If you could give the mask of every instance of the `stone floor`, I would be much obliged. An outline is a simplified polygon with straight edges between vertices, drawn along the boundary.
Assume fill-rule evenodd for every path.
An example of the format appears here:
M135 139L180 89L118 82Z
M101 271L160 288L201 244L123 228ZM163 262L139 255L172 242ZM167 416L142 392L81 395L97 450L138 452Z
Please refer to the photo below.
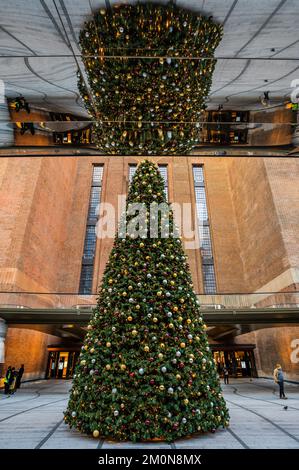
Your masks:
M63 411L66 407L70 385L70 381L40 381L26 384L13 396L8 398L0 393L0 449L31 448L54 449L62 448L111 449L137 448L180 449L242 449L250 448L254 449L293 448L299 449L299 385L286 385L288 400L280 400L274 390L272 382L264 379L255 379L251 382L244 379L232 380L230 385L223 385L224 393L230 410L231 420L229 430L219 430L214 434L207 434L185 439L181 439L172 444L168 444L163 442L138 444L113 442L108 440L98 440L82 435L75 431L70 431L63 421Z

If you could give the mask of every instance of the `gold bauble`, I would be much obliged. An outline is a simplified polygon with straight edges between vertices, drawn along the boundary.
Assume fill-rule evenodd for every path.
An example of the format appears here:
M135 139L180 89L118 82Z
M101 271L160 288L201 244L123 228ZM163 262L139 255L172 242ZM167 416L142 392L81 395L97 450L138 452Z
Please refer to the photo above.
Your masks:
M129 285L131 286L128 286L128 290L133 290L133 286Z
M140 309L140 305L138 304L134 307L138 310Z
M180 315L180 317L178 317L178 321L181 322L183 321L183 319Z
M167 326L172 329L174 328L174 324L172 323L171 323Z
M125 364L121 364L121 367L120 365L121 370L125 370L126 369L126 365Z
M186 406L189 402L189 400L188 399L184 399L184 403Z
M158 318L154 317L153 320L154 323L157 323L158 322Z
M132 333L133 336L136 336L138 334L137 330L133 330Z
M127 321L131 322L133 320L132 316L128 316L127 319Z
M111 367L108 363L106 366L106 370L110 370L111 368Z
M158 291L157 294L158 297L162 296L162 292L160 291Z
M183 341L181 344L180 342L180 347L183 348L185 348L186 345Z
M181 375L179 374L177 374L176 377L177 380L180 380L181 379Z
M162 392L165 388L165 386L164 385L160 385L159 388Z
M160 346L163 350L165 348L165 344L163 343L161 343Z
M178 311L178 307L176 306L174 306L173 309L173 311L177 312Z
M106 345L108 348L111 347L111 343L109 342L107 342Z
M192 320L191 322L191 319L187 319L187 324L191 324Z
M162 353L159 353L158 356L159 359L163 359L163 357L164 357Z
M98 438L99 436L99 431L98 430L94 430L93 432L93 436L94 438Z
M139 244L140 248L143 248L144 247L144 243L142 242Z
M145 346L144 349L145 352L149 352L149 346Z
M93 348L91 348L90 351L90 353L94 353L95 349Z

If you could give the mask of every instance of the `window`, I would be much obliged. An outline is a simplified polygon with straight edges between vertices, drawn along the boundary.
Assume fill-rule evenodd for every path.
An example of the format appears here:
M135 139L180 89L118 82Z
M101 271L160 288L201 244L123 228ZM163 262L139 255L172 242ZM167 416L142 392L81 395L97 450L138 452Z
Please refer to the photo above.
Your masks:
M97 209L100 203L102 179L103 175L103 166L95 165L93 167L92 182L89 203L84 245L79 289L79 293L87 295L92 293L93 272L94 266L94 261L96 246L96 235Z
M137 169L137 164L132 164L134 165L129 165L129 183L131 183Z
M159 170L162 177L164 181L164 191L166 198L167 201L168 199L168 169L167 165L161 165L158 165ZM133 165L129 165L129 183L131 183L137 169L137 164L131 164Z
M198 221L199 238L203 275L204 290L206 294L215 294L217 289L212 244L208 210L203 166L193 166L193 173L195 193L196 208Z

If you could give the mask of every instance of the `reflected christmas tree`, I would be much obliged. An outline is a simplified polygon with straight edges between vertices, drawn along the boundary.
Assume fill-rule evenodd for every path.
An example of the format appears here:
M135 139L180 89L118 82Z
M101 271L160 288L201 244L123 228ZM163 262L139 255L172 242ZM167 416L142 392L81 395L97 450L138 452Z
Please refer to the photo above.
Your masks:
M190 11L185 10L171 2L167 5L145 3L134 5L120 5L108 10L101 8L92 21L87 22L80 33L80 43L87 77L85 81L80 73L78 86L86 107L94 121L93 132L94 140L98 148L105 153L119 155L136 155L183 154L190 151L200 140L200 129L206 100L211 86L213 73L215 66L214 52L222 37L222 26L214 22L211 17L207 18Z

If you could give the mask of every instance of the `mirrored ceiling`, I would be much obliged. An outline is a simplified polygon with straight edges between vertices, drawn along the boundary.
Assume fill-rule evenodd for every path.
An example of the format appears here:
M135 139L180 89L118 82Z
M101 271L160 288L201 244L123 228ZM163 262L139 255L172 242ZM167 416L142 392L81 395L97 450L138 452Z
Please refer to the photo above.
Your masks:
M297 124L297 105L291 101L291 93L294 89L294 81L299 78L299 61L298 57L299 37L298 26L299 0L182 0L176 0L177 5L196 11L222 24L224 28L223 38L215 53L217 60L206 110L200 124L201 144L223 145L276 146L298 145ZM84 69L79 41L80 28L101 8L109 8L116 3L137 3L133 1L83 0L13 0L0 3L0 75L1 81L0 112L0 147L23 146L84 145L93 147L90 117L86 111L77 86L77 72ZM113 63L115 52L112 48L106 54ZM156 3L169 3L162 0Z

